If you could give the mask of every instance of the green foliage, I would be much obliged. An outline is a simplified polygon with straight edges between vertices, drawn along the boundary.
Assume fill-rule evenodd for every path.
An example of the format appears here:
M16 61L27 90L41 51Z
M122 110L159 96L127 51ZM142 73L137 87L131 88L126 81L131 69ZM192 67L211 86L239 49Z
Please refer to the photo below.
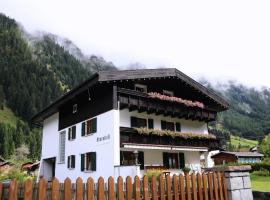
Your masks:
M260 145L260 152L264 154L266 158L267 157L270 157L270 135L266 136L263 140Z
M259 176L270 176L270 172L266 170L261 170L257 171L253 171L252 174L252 175Z
M81 54L79 60L66 49L57 42L54 36L45 33L42 37L34 37L29 34L22 31L15 20L11 19L0 13L0 72L1 76L0 83L0 153L4 158L8 158L15 153L15 149L20 147L23 143L29 147L29 153L28 157L34 160L39 158L41 145L41 130L35 128L28 124L32 116L40 111L62 95L67 91L73 88L88 78L94 72L98 70L115 69L114 65L100 57L95 56L87 57ZM69 45L72 45L70 41Z
M255 191L270 192L270 183L269 185L270 180L270 176L259 176L251 174L251 180L252 190Z
M161 176L159 175L162 175L163 171L162 169L148 169L144 175L147 176L149 181L151 181L153 177L156 177L157 179Z

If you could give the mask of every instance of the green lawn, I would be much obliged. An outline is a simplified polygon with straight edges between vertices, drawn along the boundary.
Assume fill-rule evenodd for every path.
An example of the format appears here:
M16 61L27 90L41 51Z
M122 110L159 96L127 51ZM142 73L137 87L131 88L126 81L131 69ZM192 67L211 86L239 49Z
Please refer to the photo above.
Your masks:
M231 135L230 137L231 143L234 146L238 147L239 145L239 143L242 147L246 147L250 148L257 145L258 143L258 141L254 140L252 140L246 139Z
M11 125L12 126L16 126L17 118L11 110L12 109L10 109L6 107L4 107L3 111L1 108L0 111L0 123L7 123Z
M270 192L270 176L260 176L252 175L251 173L251 178L252 190L255 191Z

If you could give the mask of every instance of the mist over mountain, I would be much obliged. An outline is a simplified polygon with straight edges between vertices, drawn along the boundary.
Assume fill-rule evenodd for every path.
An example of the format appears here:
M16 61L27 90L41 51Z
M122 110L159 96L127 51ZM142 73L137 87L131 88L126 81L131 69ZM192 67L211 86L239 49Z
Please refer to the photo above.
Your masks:
M86 79L92 74L101 70L118 70L112 62L104 60L101 56L93 55L85 55L71 40L48 33L41 32L34 34L30 34L24 31L22 27L14 20L0 13L0 72L1 76L0 83L0 155L6 158L10 157L14 153L15 149L26 143L30 150L29 158L34 160L39 158L41 143L41 130L33 126L29 121L32 116L47 106L66 92L75 87ZM210 124L211 131L228 140L229 134L236 135L252 139L261 139L270 132L270 88L255 89L232 81L214 84L208 80L204 79L199 81L204 85L224 97L230 104L230 110L219 114L217 122ZM132 63L125 68L134 69L147 67L140 63Z

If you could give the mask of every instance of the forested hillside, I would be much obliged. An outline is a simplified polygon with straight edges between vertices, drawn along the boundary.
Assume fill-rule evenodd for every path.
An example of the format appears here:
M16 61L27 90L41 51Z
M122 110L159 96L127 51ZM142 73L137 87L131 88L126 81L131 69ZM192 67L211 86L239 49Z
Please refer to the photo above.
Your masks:
M219 84L214 86L206 81L201 82L206 86L214 90L226 99L230 104L230 109L227 111L219 115L217 122L213 127L219 130L227 131L236 136L240 136L249 139L260 141L268 134L270 133L270 88L264 88L258 89L245 87L244 85L232 82L224 84L219 83Z
M22 30L15 20L9 18L0 13L0 73L1 77L0 82L0 155L7 158L14 154L16 149L23 144L27 145L30 151L29 158L34 159L38 159L41 145L40 137L41 133L39 128L34 127L29 123L29 119L35 114L51 103L57 98L89 77L94 72L98 70L116 69L112 63L106 62L103 58L96 56L86 56L81 53L80 57L75 57L70 50L70 45L76 46L67 40L62 39L63 45L59 45L58 38L50 34L40 34L39 37L30 35Z

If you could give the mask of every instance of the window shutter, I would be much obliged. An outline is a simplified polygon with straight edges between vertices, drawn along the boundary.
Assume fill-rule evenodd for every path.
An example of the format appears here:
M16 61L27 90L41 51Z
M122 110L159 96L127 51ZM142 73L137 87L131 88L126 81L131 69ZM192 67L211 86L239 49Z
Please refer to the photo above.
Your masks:
M85 122L82 123L81 131L81 135L84 136L85 136Z
M76 137L76 126L73 126L72 129L72 139L75 139Z
M72 155L71 158L71 168L75 168L75 155Z
M84 171L85 169L84 162L85 164L85 154L81 154L81 171Z
M68 156L68 166L66 167L70 168L70 156Z
M185 158L184 153L179 153L179 155L180 165L179 165L181 169L185 167Z
M153 129L154 128L154 124L152 123L154 123L153 120L154 119L148 119L148 129Z
M96 133L97 131L97 118L93 118L95 119L92 119L92 133Z
M144 168L144 152L139 151L138 154L138 161L140 165L140 169L143 170Z
M96 152L91 152L90 156L92 157L90 157L91 161L91 169L92 171L96 171Z
M166 130L167 129L166 125L166 121L161 121L161 128L162 130Z
M165 168L169 169L169 164L168 153L167 152L163 152L163 164Z
M175 125L175 129L177 132L181 132L181 124L178 122L176 122Z
M120 165L124 164L123 163L123 157L124 159L123 155L123 151L120 151Z
M71 128L69 128L68 131L68 140L72 139L71 138L70 136L71 134Z
M129 118L131 119L131 127L137 127L137 119L138 118L134 117Z

